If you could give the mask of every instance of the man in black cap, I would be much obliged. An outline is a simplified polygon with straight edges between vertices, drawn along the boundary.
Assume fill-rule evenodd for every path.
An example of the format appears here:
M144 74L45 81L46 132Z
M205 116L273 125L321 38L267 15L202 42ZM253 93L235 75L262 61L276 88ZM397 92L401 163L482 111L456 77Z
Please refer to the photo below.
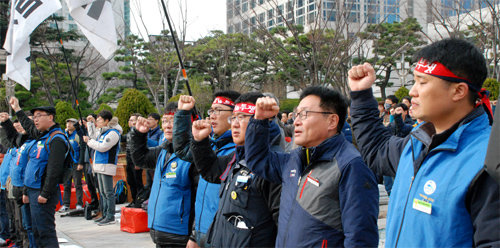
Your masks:
M55 121L56 108L50 107L38 107L31 110L33 114L33 120L29 119L21 109L17 98L11 96L10 103L24 129L30 137L30 139L35 139L36 143L31 147L28 153L29 161L26 167L25 174L34 176L26 176L24 180L23 201L25 204L29 203L30 207L33 228L36 242L38 247L59 247L55 227L55 208L59 200L58 184L63 183L63 179L65 159L68 158L69 145L63 131Z

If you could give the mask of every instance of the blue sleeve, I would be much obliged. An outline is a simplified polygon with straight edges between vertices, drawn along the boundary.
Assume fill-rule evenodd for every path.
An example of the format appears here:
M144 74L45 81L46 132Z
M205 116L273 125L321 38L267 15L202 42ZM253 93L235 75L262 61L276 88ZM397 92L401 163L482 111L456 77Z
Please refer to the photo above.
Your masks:
M376 99L373 97L372 88L361 91L355 91L351 92L351 111L352 129L358 145L361 155L368 166L377 176L382 175L390 176L394 177L396 172L401 154L410 137L401 138L392 135L390 130L384 126L380 120L378 106Z
M342 174L339 186L339 196L342 220L342 225L344 229L345 240L344 241L344 247L378 247L378 229L377 224L379 208L379 195L377 183L374 175L364 163L360 157L356 157L342 170Z
M269 142L269 133L270 125L268 120L257 120L252 118L249 123L246 131L245 140L245 158L248 168L256 174L273 183L282 183L282 171L290 156L288 153L284 153L271 151L271 148Z
M152 139L148 138L147 141L147 147L149 148L153 148L158 146L159 145L157 140Z

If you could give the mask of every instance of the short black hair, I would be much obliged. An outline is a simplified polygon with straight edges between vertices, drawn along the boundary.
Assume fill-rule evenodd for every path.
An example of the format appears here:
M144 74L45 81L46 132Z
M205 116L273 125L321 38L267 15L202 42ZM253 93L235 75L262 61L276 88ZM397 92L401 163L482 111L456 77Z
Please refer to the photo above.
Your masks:
M403 108L404 111L408 111L409 109L407 105L403 103L398 103L395 107L395 108L399 107Z
M109 111L107 110L103 110L96 116L103 118L104 120L108 120L108 121L112 119L113 118L113 114Z
M399 102L399 99L394 95L390 95L385 98L391 100L393 104L395 104Z
M176 102L169 102L166 106L163 112L163 115L170 113L174 113L176 112L178 107L178 103Z
M135 113L131 114L129 118L133 116L137 117L141 117L143 116L139 113Z
M15 123L19 123L19 121L20 120L16 119L12 122Z
M487 76L488 70L485 59L482 53L475 45L468 41L456 38L448 38L433 43L423 48L414 55L414 61L421 59L428 61L428 63L439 62L456 75L460 77L468 79L474 88L481 89L482 86ZM471 95L470 99L474 104L477 94L468 94ZM472 91L471 87L468 88Z
M218 91L213 94L213 99L214 99L219 96L227 98L233 101L234 102L240 97L241 93L238 92L233 90L224 90L222 91Z
M409 96L404 96L401 100L401 102L405 99L409 101L411 104L411 97Z
M304 89L300 96L300 100L310 95L314 95L320 97L320 107L327 111L331 111L335 113L339 116L339 122L337 126L337 132L340 133L346 120L347 114L347 101L345 97L338 91L321 86L311 86Z
M88 114L91 116L95 119L97 119L97 115L94 113L90 113L92 114Z
M260 92L249 92L247 93L242 94L236 99L235 103L251 103L256 104L257 99L265 96Z
M160 115L157 113L150 113L148 116L148 118L151 117L158 121L161 119Z

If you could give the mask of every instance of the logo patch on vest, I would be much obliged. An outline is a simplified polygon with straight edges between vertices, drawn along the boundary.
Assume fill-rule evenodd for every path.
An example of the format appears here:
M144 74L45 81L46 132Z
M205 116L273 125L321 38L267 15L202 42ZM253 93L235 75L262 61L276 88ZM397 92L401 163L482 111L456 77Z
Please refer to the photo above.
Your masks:
M425 183L424 188L424 190L425 194L430 195L434 193L436 189L436 184L433 180L429 180Z
M171 164L171 171L176 171L176 170L178 166L176 161L173 161Z
M294 169L290 171L290 177L295 177L296 175L296 170Z

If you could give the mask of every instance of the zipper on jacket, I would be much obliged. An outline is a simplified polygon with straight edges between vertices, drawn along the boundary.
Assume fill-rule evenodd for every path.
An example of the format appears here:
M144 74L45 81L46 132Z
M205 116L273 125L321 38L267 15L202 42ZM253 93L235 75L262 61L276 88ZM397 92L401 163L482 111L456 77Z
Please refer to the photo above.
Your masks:
M416 176L412 176L410 185L407 196L406 201L404 207L403 214L399 228L395 245L396 248L398 245L398 243L404 220L407 207L407 205L411 190L415 177Z

